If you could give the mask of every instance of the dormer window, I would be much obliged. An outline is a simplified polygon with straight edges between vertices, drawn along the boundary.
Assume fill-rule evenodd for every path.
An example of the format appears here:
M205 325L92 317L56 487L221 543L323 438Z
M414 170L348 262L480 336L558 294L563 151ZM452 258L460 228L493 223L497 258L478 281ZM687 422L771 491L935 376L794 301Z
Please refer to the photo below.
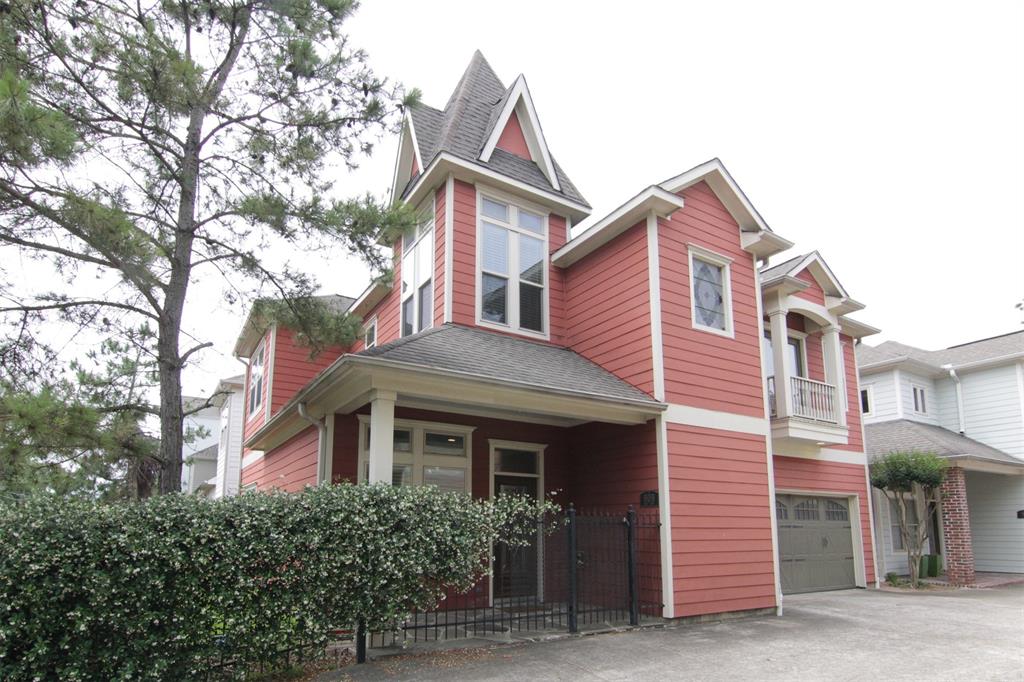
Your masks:
M548 259L547 236L547 216L539 209L524 207L500 196L480 193L478 208L479 221L478 242L478 324L547 338L547 281Z
M401 335L406 336L431 327L433 319L433 292L432 283L434 268L434 211L431 201L427 206L422 207L420 211L421 218L416 228L403 236L401 274Z

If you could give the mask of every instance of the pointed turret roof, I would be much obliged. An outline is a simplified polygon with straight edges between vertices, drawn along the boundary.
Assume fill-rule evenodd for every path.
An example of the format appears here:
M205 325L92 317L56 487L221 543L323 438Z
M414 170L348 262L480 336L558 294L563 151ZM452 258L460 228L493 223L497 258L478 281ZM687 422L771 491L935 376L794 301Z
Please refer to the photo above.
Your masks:
M557 189L536 163L499 148L494 150L486 161L480 159L481 151L491 135L514 88L504 86L481 52L477 50L442 111L423 104L410 108L410 114L419 154L425 169L439 153L446 152L542 190L555 193L585 206L589 205L558 164L552 159L555 175L558 181ZM415 182L415 176L408 181L402 193L404 197Z

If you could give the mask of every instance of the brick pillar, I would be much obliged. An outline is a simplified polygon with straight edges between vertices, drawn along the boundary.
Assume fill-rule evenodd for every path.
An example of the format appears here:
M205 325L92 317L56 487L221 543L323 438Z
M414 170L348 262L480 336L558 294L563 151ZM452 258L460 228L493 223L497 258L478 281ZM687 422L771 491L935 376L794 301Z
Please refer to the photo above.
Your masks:
M963 586L973 585L975 581L975 573L971 534L967 501L965 471L959 467L951 467L946 470L944 480L941 486L941 508L942 512L944 549L947 578L952 585Z

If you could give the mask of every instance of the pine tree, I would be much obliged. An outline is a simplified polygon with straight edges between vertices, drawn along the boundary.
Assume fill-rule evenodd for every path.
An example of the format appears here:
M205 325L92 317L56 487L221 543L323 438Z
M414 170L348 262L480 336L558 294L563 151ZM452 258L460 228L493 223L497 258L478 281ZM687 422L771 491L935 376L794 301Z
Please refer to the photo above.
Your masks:
M418 98L374 74L363 52L353 48L340 29L357 5L349 0L3 0L0 4L0 244L39 260L56 274L54 286L42 289L2 282L0 312L16 315L11 324L47 322L55 316L119 343L138 360L137 371L155 373L159 394L158 404L129 406L142 415L152 412L159 417L160 491L179 488L183 434L181 368L210 343L183 339L182 321L191 283L205 271L225 277L229 298L269 291L280 301L268 313L286 316L313 347L346 340L354 330L315 299L316 281L286 265L272 266L263 255L267 248L311 249L338 244L382 272L387 267L379 240L410 225L409 213L369 197L332 201L332 162L350 165L372 151L374 138L395 126L400 111ZM111 286L101 296L87 293L93 280Z

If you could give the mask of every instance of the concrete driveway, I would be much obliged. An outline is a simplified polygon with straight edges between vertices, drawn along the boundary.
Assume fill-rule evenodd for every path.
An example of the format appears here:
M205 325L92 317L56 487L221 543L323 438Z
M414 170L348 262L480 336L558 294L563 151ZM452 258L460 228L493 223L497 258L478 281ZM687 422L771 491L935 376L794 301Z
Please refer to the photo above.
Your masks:
M1024 585L991 590L930 591L919 593L855 590L786 597L786 616L570 638L551 641L396 656L322 675L318 680L619 680L787 680L1024 680Z

